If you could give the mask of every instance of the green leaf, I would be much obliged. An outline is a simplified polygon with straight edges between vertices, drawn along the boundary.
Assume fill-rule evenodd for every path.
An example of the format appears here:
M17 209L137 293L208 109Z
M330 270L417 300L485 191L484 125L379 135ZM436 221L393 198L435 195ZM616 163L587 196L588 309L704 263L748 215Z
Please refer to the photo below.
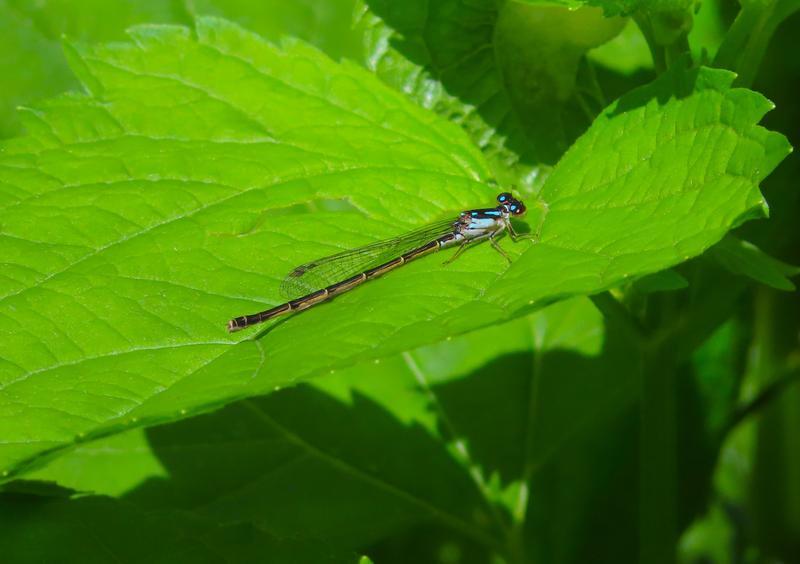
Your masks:
M733 70L739 75L737 83L748 87L755 79L770 41L780 23L800 9L800 0L745 0L741 2L742 8L726 35L714 60L715 65Z
M547 291L542 275L532 284L536 272L557 272L570 262L562 253L572 254L572 259L581 261L582 275L574 280L575 286L550 287L550 292L594 293L634 274L627 271L634 265L639 274L658 271L654 264L671 265L695 256L720 239L730 227L765 214L766 204L756 186L791 150L785 138L752 124L771 108L771 103L756 93L742 89L730 89L734 74L706 68L687 71L675 67L650 85L634 90L610 106L569 150L549 178L541 194L550 209L541 231L541 244L529 249L485 295L492 298L513 300L510 293L514 282L528 281L527 289L534 301L544 298L537 290ZM614 240L624 242L624 250L615 248ZM592 271L599 277L591 280L585 276Z
M18 134L21 127L16 111L16 106L29 104L79 86L69 69L59 44L61 36L99 41L122 39L126 28L138 22L189 23L189 19L176 3L159 0L83 0L76 2L65 0L0 0L0 75L7 77L0 92L0 138Z
M713 60L726 34L729 23L724 0L705 0L700 3L699 9L695 12L693 25L688 37L691 47L692 55L694 60L703 62Z
M635 281L632 285L631 290L639 294L645 294L657 292L674 291L688 287L689 284L686 278L674 270L670 269L645 276Z
M186 28L157 26L135 28L134 43L72 50L70 56L91 96L64 96L26 115L30 136L4 145L0 164L2 251L6 265L0 285L0 426L3 430L0 465L9 474L86 439L176 419L241 398L263 393L366 360L376 359L522 315L562 297L603 291L626 279L661 270L702 252L764 205L756 184L787 154L786 139L754 125L771 105L756 93L729 89L732 74L715 70L673 71L612 105L562 159L542 191L549 208L539 244L504 245L517 258L511 267L488 245L480 246L446 269L437 258L423 259L322 306L272 325L264 332L230 336L223 331L227 318L280 303L279 280L293 266L308 259L392 235L463 209L491 203L495 190L484 185L488 172L481 155L459 128L414 105L353 64L337 64L301 42L276 47L221 20L200 19L195 38Z
M248 524L218 526L181 511L148 513L129 504L102 497L83 497L74 499L40 498L36 496L0 493L0 549L7 562L46 562L65 561L98 562L118 561L125 562L208 562L259 561L303 563L357 563L359 556L314 543L280 539Z
M168 479L168 472L153 451L145 429L138 428L104 438L80 444L63 456L57 458L41 469L30 473L26 476L32 480L53 481L79 491L119 497L139 486L147 480ZM19 483L18 479L10 484Z
M195 17L210 16L219 16L239 23L267 38L278 40L287 35L308 41L335 59L346 57L357 61L361 55L361 37L353 28L352 22L355 0L293 0L289 2L282 0L263 0L255 3L250 0L193 0L188 7Z
M44 497L57 497L68 498L77 493L74 489L68 488L62 486L53 481L42 481L34 479L30 480L16 480L0 485L0 494L26 495Z
M192 510L210 520L252 519L262 528L299 539L317 538L354 549L431 521L479 544L503 552L527 495L521 484L560 458L561 452L630 405L635 393L637 361L612 327L606 332L602 318L586 297L559 303L531 316L380 361L346 369L316 382L258 399L241 401L213 414L150 429L144 444L136 432L127 444L119 436L84 445L36 474L86 490L122 494L112 468L122 475L134 474L125 465L154 468L124 493L124 500L146 509Z
M407 94L420 105L432 109L462 126L487 157L499 182L540 187L551 165L557 160L576 137L584 131L603 104L594 77L581 63L584 52L615 36L625 24L624 20L603 18L599 10L588 8L572 11L559 6L531 6L516 2L448 0L437 2L415 0L399 3L388 0L361 0L364 4L359 22L364 35L366 66L392 87Z
M204 15L219 15L238 22L267 37L277 40L288 35L309 41L333 57L360 58L360 37L351 27L354 0L297 0L290 2L275 0L258 2L226 0L197 0L188 3L157 0L82 0L78 2L67 0L0 0L0 27L0 51L0 74L9 78L0 92L0 137L8 137L22 129L15 111L18 105L27 105L79 86L69 69L59 45L61 37L95 42L124 39L126 28L139 23L165 23L188 24L196 17Z
M724 267L732 273L748 277L756 281L780 290L793 291L796 286L788 279L800 273L800 267L793 266L782 262L768 255L749 242L740 240L729 234L722 241L710 249L710 255Z

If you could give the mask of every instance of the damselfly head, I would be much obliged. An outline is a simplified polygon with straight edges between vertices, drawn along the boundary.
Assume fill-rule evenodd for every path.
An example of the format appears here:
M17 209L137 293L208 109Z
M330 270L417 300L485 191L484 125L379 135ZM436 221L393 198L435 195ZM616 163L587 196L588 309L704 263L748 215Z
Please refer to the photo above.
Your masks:
M526 212L526 208L523 202L513 197L512 193L505 192L498 195L497 200L501 207L508 213L518 216L522 215Z

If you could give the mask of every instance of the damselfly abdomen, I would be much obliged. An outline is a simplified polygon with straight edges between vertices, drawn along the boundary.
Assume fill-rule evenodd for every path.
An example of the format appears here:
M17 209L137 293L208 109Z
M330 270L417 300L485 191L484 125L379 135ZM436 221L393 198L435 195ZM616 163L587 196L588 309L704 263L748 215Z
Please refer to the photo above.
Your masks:
M359 285L419 257L447 247L458 245L458 249L449 262L458 257L468 244L488 239L496 250L508 259L507 255L496 242L496 237L506 231L515 241L518 237L511 224L510 217L523 215L526 210L525 204L508 193L502 193L497 197L498 207L462 211L456 219L435 223L395 238L382 241L319 259L299 266L289 273L281 288L290 300L263 312L235 318L228 322L228 330L233 332L287 313L302 311L354 288Z

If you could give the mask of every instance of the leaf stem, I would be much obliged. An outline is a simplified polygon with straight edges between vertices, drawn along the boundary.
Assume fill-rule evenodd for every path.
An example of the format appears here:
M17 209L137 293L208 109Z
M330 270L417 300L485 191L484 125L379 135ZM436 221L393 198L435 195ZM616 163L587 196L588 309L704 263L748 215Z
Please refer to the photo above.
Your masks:
M646 40L652 57L655 71L659 75L667 70L667 63L663 49L656 41L651 19L647 13L640 10L635 13L633 18Z
M778 377L759 392L757 396L745 404L735 410L728 421L722 434L724 436L731 432L744 421L750 417L758 413L776 399L795 382L800 381L800 369L795 369Z
M634 20L640 29L647 42L652 57L655 70L658 75L662 74L673 65L677 61L691 53L688 40L688 33L685 31L677 33L671 41L667 42L658 40L653 18L647 11L639 10L634 15Z
M677 536L677 433L675 372L670 352L666 348L648 344L642 349L640 371L640 432L639 441L640 449L639 520L640 562L651 564L666 564L674 562Z
M641 324L639 320L607 291L592 297L593 302L607 318L612 319L625 329L636 348L639 358L640 406L639 463L639 532L640 562L651 564L666 564L674 562L675 548L677 537L677 425L676 412L677 396L675 381L675 358L669 341L660 339Z
M527 550L524 536L530 492L529 487L536 468L532 461L534 440L536 431L537 419L539 408L539 392L542 370L542 338L533 325L531 333L531 349L533 353L530 375L527 382L527 398L526 419L523 438L523 461L521 482L516 505L513 511L513 527L508 538L509 553L513 562L523 564L528 562Z
M753 83L770 40L778 25L791 14L800 8L800 3L777 0L772 2L762 3L749 3L742 8L728 31L714 59L714 66L734 70L739 75L735 83L739 86L749 87Z
M642 344L644 340L648 335L648 331L632 313L609 292L607 291L590 297L593 303L604 316L618 321L628 334L632 341Z

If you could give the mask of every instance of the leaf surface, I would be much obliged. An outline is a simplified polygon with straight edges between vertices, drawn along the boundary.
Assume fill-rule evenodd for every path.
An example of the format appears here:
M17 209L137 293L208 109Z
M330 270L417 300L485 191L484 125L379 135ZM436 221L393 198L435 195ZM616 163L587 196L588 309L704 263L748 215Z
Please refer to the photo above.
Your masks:
M70 499L41 497L16 493L0 493L0 549L8 562L52 562L57 561L104 562L175 562L182 561L205 562L257 561L342 564L359 562L359 556L313 542L282 539L246 524L219 526L182 511L145 512L130 504L99 496L88 496Z
M614 103L564 157L541 192L548 206L539 244L502 242L516 260L510 265L488 245L479 246L445 269L438 258L424 258L327 304L250 333L228 335L223 329L228 318L280 304L279 281L292 267L313 258L396 234L468 208L490 205L497 189L485 186L488 173L484 159L460 128L413 104L355 65L335 63L307 45L293 41L277 47L222 20L200 19L195 35L183 27L135 27L131 43L73 50L69 56L90 94L63 97L26 114L29 137L4 144L0 161L0 243L6 263L0 285L0 468L9 473L75 442L140 425L166 422L367 360L377 359L525 314L559 298L602 291L622 281L661 270L702 252L745 218L758 215L764 204L756 185L789 150L784 138L754 125L771 105L757 93L730 88L731 74L715 70L675 71ZM537 230L536 203L530 201L532 230Z
M710 255L732 273L745 276L768 286L785 291L793 291L795 287L790 278L800 274L800 267L792 266L770 256L751 243L740 240L730 234L711 249Z
M629 356L630 344L619 340L587 298L577 298L556 304L525 318L389 358L363 364L268 397L241 401L215 413L147 430L145 441L138 430L83 445L36 474L39 479L54 479L78 489L118 495L142 508L192 511L212 521L252 520L264 529L297 539L318 538L352 550L430 521L458 537L503 552L516 522L525 519L518 511L528 492L522 483L537 476L548 465L561 465L560 456L589 432L593 433L631 405L635 390L637 361ZM121 478L130 478L128 490L119 489Z
M25 105L79 86L71 72L59 44L61 38L94 42L125 39L125 29L132 25L142 23L190 24L194 17L209 15L221 16L242 23L265 37L277 40L287 34L310 42L335 58L346 56L357 60L360 53L359 37L351 26L354 0L327 0L323 4L312 0L296 0L292 2L273 0L258 2L223 0L199 0L188 3L157 0L83 0L77 3L66 0L0 0L0 11L0 51L7 56L0 56L0 74L10 77L0 94L0 138L19 133L21 126L15 110L18 105Z
M605 19L598 9L586 8L574 12L557 5L531 6L516 2L446 0L438 3L415 0L399 3L388 0L362 0L359 23L364 39L364 64L389 85L460 125L483 151L495 175L502 183L531 186L538 190L550 168L602 107L595 79L579 74L581 58L587 49L603 43L620 31L625 22L621 18Z

